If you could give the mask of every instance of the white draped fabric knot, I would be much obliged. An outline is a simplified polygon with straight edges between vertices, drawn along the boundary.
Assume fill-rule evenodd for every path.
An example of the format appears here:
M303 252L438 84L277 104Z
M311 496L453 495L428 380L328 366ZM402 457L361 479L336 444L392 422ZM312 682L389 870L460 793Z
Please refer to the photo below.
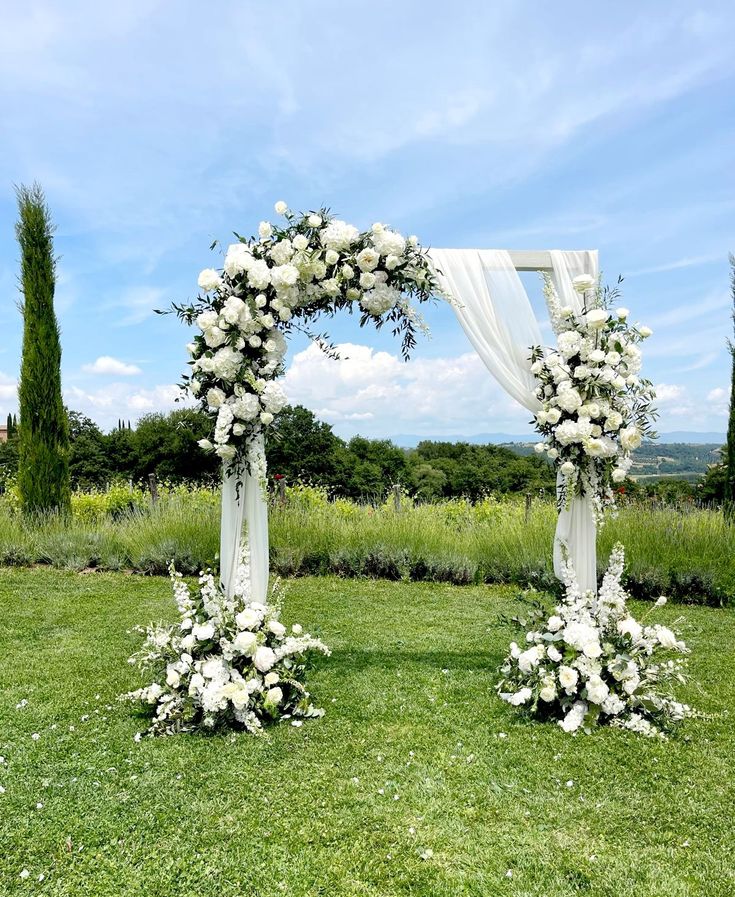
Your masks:
M452 301L455 312L471 343L490 372L513 398L534 415L542 407L534 392L538 384L530 369L530 347L543 344L540 328L529 299L508 252L500 250L436 249L430 253L438 272L441 285ZM554 542L554 567L556 575L561 578L562 546L566 545L581 588L596 590L596 527L588 499L574 496L569 506L559 513ZM567 251L551 250L551 278L562 305L570 305L576 313L582 310L582 298L573 288L572 279L583 272L597 277L599 268L597 251Z

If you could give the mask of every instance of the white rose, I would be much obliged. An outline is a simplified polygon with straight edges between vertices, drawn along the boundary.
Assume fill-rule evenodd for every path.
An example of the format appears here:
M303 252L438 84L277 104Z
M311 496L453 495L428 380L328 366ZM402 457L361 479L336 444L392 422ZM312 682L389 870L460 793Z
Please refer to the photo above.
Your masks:
M661 596L656 599L656 600L654 604L655 607L661 607L667 604L667 600L668 600L666 596Z
M578 672L574 669L568 666L559 666L558 676L560 684L568 693L572 693L577 684L579 676Z
M541 700L547 702L551 702L556 698L557 692L555 686L551 685L547 685L542 688L539 693Z
M286 202L281 200L276 202L274 206L275 212L280 215L284 215L288 209L288 206Z
M308 240L306 236L302 234L298 234L292 239L292 244L295 249L299 251L304 251L308 246Z
M206 641L213 638L215 630L213 623L209 621L203 623L194 625L191 632L198 641Z
M557 648L552 645L547 650L547 655L549 659L553 662L558 663L562 659L562 655Z
M613 482L620 483L624 481L627 475L626 471L619 468L615 468L611 474Z
M579 294L595 288L596 284L596 279L588 274L582 274L575 277L572 282L574 288Z
M534 444L534 451L538 454L539 454L543 453L546 449L546 444L542 442L541 442Z
M526 673L530 672L533 668L539 664L543 651L543 647L534 645L533 647L520 654L518 658L518 662L519 668L522 672Z
M166 681L170 687L175 689L179 687L180 683L180 675L174 668L169 668L167 672Z
M303 632L303 627L299 624L297 623L292 625L292 632L297 636L302 634Z
M275 620L271 620L268 625L269 631L278 637L283 637L286 631L286 627L279 621Z
M276 661L276 656L273 650L265 646L259 646L254 655L254 666L261 672L267 672L273 667Z
M198 440L198 445L205 451L212 451L214 447L210 440L205 439Z
M621 307L616 310L617 317L621 320L626 320L630 313L628 308Z
M260 420L263 425L268 426L272 423L274 419L274 415L269 412L262 412L260 415Z
M559 467L560 471L565 477L569 477L573 475L576 469L574 464L570 461L566 461Z
M356 257L357 264L361 271L373 271L377 266L379 262L379 254L373 249L369 247L365 247Z
M308 222L309 226L316 228L321 226L323 220L321 216L317 214L312 214L308 216L307 222Z
M206 292L209 292L215 290L221 286L222 280L218 272L213 269L205 269L200 272L198 279L198 286Z
M364 289L370 289L374 286L376 282L375 275L370 272L362 272L359 279L360 286Z
M237 634L233 642L233 647L237 652L246 656L252 656L257 648L257 636L253 633L248 631L244 631Z
M598 705L603 703L609 695L609 688L599 675L593 675L588 680L586 685L587 697L589 701Z
M385 266L387 270L393 270L401 264L401 258L395 255L388 255L385 261Z
M642 444L642 438L640 432L636 427L632 426L620 430L620 441L623 448L627 451L635 450Z
M509 695L506 700L513 706L519 706L527 702L532 696L532 692L530 688L525 687L520 690L517 693Z
M554 425L559 422L561 416L561 412L556 408L550 408L546 413L547 420L550 424Z
M548 630L551 632L556 632L563 627L564 623L563 619L557 615L552 615L548 620L546 625Z
M258 232L261 240L268 240L272 235L273 231L272 226L269 222L265 221L261 221L258 228Z
M646 326L640 326L636 329L642 338L647 338L651 336L653 332L652 329Z
M236 615L235 621L239 629L244 630L250 630L257 626L260 621L260 616L254 609L247 607Z
M269 704L276 705L280 704L283 698L283 692L281 688L276 686L269 689L266 694L265 701Z
M225 392L218 388L210 388L206 394L206 399L210 408L218 408L222 405L226 398Z
M550 459L556 459L558 456L558 449L552 447L548 449L547 454Z
M588 329L595 330L599 330L605 327L609 316L607 311L603 309L593 309L586 314L585 318Z
M573 412L582 406L582 401L581 397L578 391L572 388L559 393L556 400L559 407L568 412Z
M618 430L622 426L623 420L622 415L618 412L613 410L609 412L605 421L605 427L610 430Z
M325 254L325 258L326 264L332 266L336 264L339 260L339 256L338 252L332 249L328 249Z
M672 649L678 647L678 642L673 631L666 627L658 624L655 628L656 637L661 646L667 649Z
M588 357L588 361L598 364L604 363L605 359L605 352L600 349L595 349L589 353Z

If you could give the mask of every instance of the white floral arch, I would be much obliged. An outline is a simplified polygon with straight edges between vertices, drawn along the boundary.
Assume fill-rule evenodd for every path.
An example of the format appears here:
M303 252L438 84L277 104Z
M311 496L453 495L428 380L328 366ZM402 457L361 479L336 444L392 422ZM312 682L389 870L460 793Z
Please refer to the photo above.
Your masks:
M287 332L298 328L323 344L327 338L306 329L318 315L342 309L361 311L360 325L389 323L402 340L404 358L414 346L422 321L413 303L448 298L467 336L492 375L509 394L531 413L545 440L536 447L557 462L560 512L554 542L554 570L561 579L565 555L571 561L583 591L597 589L596 522L605 504L614 501L611 484L627 473L629 451L646 431L651 398L650 384L636 377L641 361L635 343L646 336L645 328L629 328L625 308L613 315L606 309L618 294L600 290L598 251L520 251L422 248L415 237L407 238L378 222L365 232L331 216L328 209L295 214L283 203L275 204L284 224L260 223L257 237L241 238L227 250L222 271L207 268L198 276L202 295L192 304L172 306L181 319L201 329L190 345L190 369L181 382L213 418L214 438L200 443L223 458L220 575L225 596L234 594L243 528L248 532L250 595L257 601L266 600L269 578L268 514L264 488L265 470L264 432L288 401L275 379L283 372ZM543 272L547 303L560 346L556 352L543 349L541 330L518 271Z

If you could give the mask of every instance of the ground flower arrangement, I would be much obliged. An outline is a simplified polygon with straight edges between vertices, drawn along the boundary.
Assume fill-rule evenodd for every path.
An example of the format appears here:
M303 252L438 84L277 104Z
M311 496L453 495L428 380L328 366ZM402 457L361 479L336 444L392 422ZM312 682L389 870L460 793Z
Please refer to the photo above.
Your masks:
M289 631L279 620L283 591L279 583L274 584L269 604L251 601L249 591L248 546L243 544L234 596L228 599L211 573L201 573L199 580L199 589L193 593L171 563L170 573L181 622L170 625L150 625L139 630L147 635L144 647L130 658L130 662L153 680L149 685L124 695L122 699L141 704L151 712L152 720L146 735L167 735L201 729L236 728L260 735L266 723L290 719L293 725L300 725L303 718L323 716L324 711L314 707L304 685L308 655L316 651L329 656L330 651L320 640L304 633L297 623Z
M659 624L647 625L634 619L627 609L627 595L621 583L624 564L624 548L618 544L614 549L599 593L581 592L572 565L565 564L565 596L551 613L543 600L529 601L526 615L513 619L526 633L524 648L512 642L509 655L502 665L498 692L503 700L545 720L556 720L565 732L589 731L596 724L617 726L648 736L665 737L675 725L694 713L689 706L674 700L672 685L685 682L685 658L688 648L673 630ZM655 606L662 606L667 599L660 597Z

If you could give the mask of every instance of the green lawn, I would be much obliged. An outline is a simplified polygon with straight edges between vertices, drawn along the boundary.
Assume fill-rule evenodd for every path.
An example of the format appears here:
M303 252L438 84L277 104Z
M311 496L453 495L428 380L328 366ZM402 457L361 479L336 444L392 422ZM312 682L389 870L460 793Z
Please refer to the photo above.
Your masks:
M0 895L191 897L388 895L562 897L566 895L660 897L734 894L732 817L735 741L731 715L735 685L735 611L666 606L660 618L669 623L683 615L695 681L681 695L711 717L688 722L679 737L666 744L611 730L572 739L553 726L528 723L493 695L495 672L511 634L496 619L512 598L511 589L305 578L291 583L285 616L320 634L334 650L310 672L310 690L328 715L299 728L276 727L265 740L242 735L133 740L142 723L130 706L114 700L138 681L126 658L140 643L132 625L174 615L168 582L163 578L7 569L0 571L2 663L0 676L0 781Z

